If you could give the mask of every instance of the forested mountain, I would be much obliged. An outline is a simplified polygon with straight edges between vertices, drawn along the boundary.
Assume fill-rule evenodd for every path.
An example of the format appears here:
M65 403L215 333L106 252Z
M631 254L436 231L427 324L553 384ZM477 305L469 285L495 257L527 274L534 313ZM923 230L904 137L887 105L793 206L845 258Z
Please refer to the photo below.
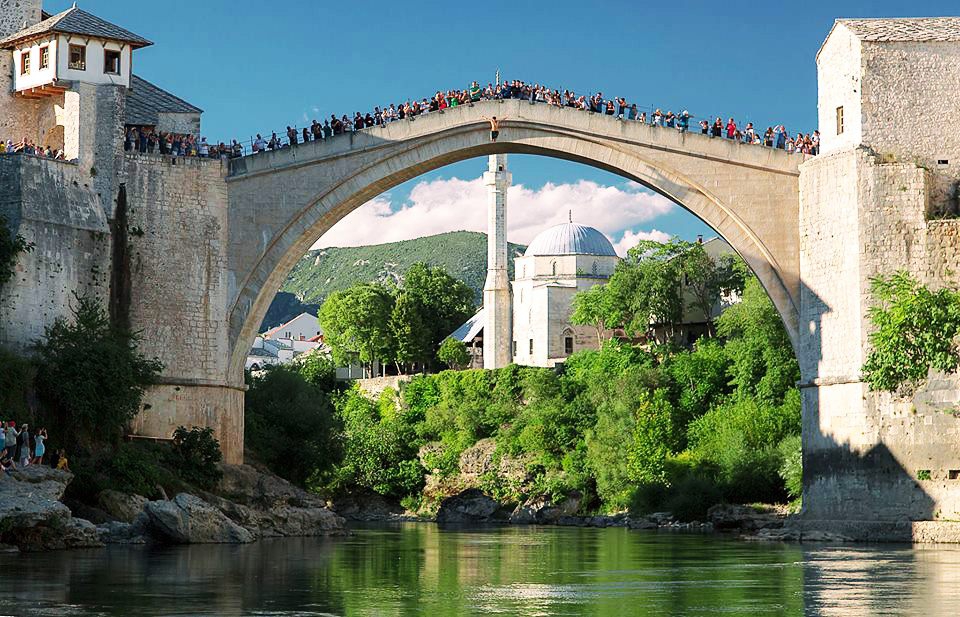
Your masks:
M279 324L303 312L316 314L317 308L329 294L360 282L379 281L389 285L400 283L403 272L416 262L443 267L447 273L465 283L474 290L477 304L482 304L482 290L486 275L486 233L458 231L398 242L360 247L327 248L310 251L299 261L271 305L261 327L261 331ZM525 246L510 243L508 247L509 272L512 279L514 257L525 250Z

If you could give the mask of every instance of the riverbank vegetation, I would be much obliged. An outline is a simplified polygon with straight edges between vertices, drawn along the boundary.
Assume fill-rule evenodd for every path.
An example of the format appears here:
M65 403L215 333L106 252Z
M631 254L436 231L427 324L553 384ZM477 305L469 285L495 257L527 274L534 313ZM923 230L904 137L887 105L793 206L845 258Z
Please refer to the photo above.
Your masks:
M0 355L0 400L5 420L15 420L21 427L26 423L34 430L43 427L49 432L45 461L55 464L60 448L66 452L71 470L77 476L67 489L69 498L93 504L101 490L112 489L154 497L190 486L211 487L219 477L220 448L210 429L177 429L170 444L129 442L122 440L128 425L140 410L146 389L154 384L163 366L158 360L145 357L138 349L139 335L112 323L101 303L93 297L75 297L70 319L60 317L49 327L30 358L4 351Z
M305 453L310 463L293 472L283 460L272 463L274 471L330 496L370 491L403 503L408 509L430 514L445 496L473 485L506 504L542 498L555 502L576 494L582 512L669 510L686 520L702 517L709 506L719 502L780 502L800 498L800 397L795 385L800 373L783 325L760 283L736 260L704 261L700 245L675 245L637 248L617 270L609 285L579 296L576 307L584 323L594 323L605 332L616 327L624 334L604 340L599 349L577 352L558 369L512 366L497 370L448 371L414 376L400 388L371 397L354 387L317 386L306 377L307 367L273 369L249 380L247 445L254 451L269 448L261 435L281 405L285 407L271 433L274 438L294 432L325 445ZM691 304L702 308L731 292L741 296L691 349L639 335L648 333L653 322L668 334ZM465 478L463 463L481 445L493 443L492 461L478 478ZM330 416L331 423L306 423L303 431L294 418ZM699 289L683 296L681 280ZM272 443L289 445L282 437Z

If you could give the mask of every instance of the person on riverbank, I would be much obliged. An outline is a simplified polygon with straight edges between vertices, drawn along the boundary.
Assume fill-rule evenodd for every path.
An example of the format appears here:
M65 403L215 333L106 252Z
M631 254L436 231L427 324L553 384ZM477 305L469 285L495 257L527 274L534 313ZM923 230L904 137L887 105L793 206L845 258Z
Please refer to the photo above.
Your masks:
M34 455L32 463L38 465L42 464L45 453L45 446L44 442L48 436L45 428L39 428L34 437Z
M15 421L9 421L7 423L4 435L4 439L5 447L16 461L16 448L19 437L19 431L17 430Z
M58 452L58 460L56 466L56 470L70 471L68 459L64 449L60 449Z
M5 443L2 449L0 449L0 468L4 471L8 471L12 469L17 469L9 450L6 448Z
M24 424L17 437L16 450L14 458L22 468L29 464L31 458L29 424Z

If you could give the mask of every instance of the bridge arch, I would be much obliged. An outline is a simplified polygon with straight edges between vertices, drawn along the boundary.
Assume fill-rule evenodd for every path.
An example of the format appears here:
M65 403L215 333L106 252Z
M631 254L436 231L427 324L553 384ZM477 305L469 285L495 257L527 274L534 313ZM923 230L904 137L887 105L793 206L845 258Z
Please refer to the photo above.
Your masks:
M690 211L720 234L746 260L770 295L796 348L798 336L799 277L799 228L798 165L802 157L767 148L639 124L593 113L518 101L489 101L399 122L323 142L316 142L232 161L227 181L228 192L230 300L228 304L230 359L228 380L241 381L245 357L271 300L293 267L319 237L354 209L403 182L452 163L496 153L534 154L569 160L599 168L640 183ZM482 116L505 117L497 143L489 141L489 126Z

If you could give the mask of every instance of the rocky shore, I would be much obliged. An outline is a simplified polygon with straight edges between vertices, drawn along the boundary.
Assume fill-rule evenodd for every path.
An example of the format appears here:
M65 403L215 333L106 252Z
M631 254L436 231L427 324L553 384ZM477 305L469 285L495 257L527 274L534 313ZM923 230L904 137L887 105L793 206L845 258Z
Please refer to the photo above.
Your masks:
M6 550L34 551L100 547L106 544L128 544L247 543L265 537L333 535L345 533L344 519L328 509L323 500L277 477L245 465L224 465L222 479L213 492L179 493L170 499L152 501L140 496L104 490L99 496L95 507L73 504L73 509L63 502L64 492L74 477L71 473L35 465L0 476L0 542Z

